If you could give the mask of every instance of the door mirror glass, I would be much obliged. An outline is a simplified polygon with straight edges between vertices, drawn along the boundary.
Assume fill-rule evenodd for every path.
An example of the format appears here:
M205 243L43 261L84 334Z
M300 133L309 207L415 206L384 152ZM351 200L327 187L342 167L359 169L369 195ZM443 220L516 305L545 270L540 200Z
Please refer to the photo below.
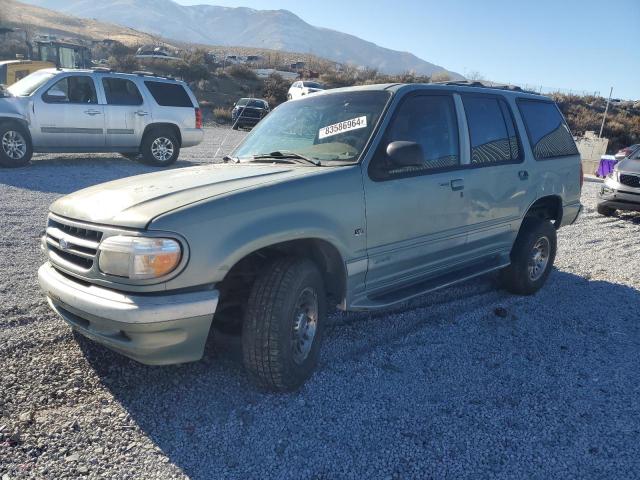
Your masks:
M405 141L394 141L388 145L386 151L387 155L392 162L399 167L422 166L424 165L424 153L421 145L415 142Z

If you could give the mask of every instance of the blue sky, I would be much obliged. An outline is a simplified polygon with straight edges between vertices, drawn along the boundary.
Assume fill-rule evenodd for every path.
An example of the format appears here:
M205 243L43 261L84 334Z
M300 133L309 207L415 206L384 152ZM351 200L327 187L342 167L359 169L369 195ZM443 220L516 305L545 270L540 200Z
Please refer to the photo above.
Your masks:
M567 0L508 1L504 0L460 0L456 1L410 0L381 1L371 0L178 0L183 4L207 3L225 6L244 6L259 9L288 9L309 23L349 33L392 49L408 51L426 60L463 74L476 71L491 80L577 91L598 91L605 97L614 86L614 97L640 99L640 0L577 1Z

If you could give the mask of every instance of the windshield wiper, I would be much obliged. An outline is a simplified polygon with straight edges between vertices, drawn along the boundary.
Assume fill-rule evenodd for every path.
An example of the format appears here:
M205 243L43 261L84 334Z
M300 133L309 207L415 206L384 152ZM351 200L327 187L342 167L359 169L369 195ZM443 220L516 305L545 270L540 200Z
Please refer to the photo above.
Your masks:
M284 151L275 151L270 153L264 154L258 154L253 156L254 160L264 160L268 159L281 160L291 160L296 161L299 163L304 163L311 164L315 166L321 166L322 164L319 160L315 160L294 152Z

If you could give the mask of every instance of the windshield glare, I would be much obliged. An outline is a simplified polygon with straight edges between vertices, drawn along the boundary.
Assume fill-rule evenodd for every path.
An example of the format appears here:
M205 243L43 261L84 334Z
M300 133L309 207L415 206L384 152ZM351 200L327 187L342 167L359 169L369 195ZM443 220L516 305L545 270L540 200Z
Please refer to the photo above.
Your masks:
M41 86L54 76L54 73L48 72L37 71L20 80L12 85L7 89L10 93L16 96L28 96L32 94Z
M248 99L244 98L239 100L236 104L236 106L244 106L256 108L266 108L266 102L256 99Z
M268 154L276 151L294 153L320 161L357 161L368 140L391 94L385 91L360 91L354 92L323 94L299 100L286 102L275 109L256 126L241 145L232 154L241 160L252 159L254 155Z

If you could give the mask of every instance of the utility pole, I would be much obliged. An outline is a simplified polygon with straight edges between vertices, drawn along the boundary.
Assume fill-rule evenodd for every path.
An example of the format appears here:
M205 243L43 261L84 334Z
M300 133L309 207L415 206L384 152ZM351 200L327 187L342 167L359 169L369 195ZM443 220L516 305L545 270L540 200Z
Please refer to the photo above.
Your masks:
M602 136L603 131L608 110L612 94L613 87L611 87L609 96L606 105L605 111L604 113L600 131L599 136L600 139Z

